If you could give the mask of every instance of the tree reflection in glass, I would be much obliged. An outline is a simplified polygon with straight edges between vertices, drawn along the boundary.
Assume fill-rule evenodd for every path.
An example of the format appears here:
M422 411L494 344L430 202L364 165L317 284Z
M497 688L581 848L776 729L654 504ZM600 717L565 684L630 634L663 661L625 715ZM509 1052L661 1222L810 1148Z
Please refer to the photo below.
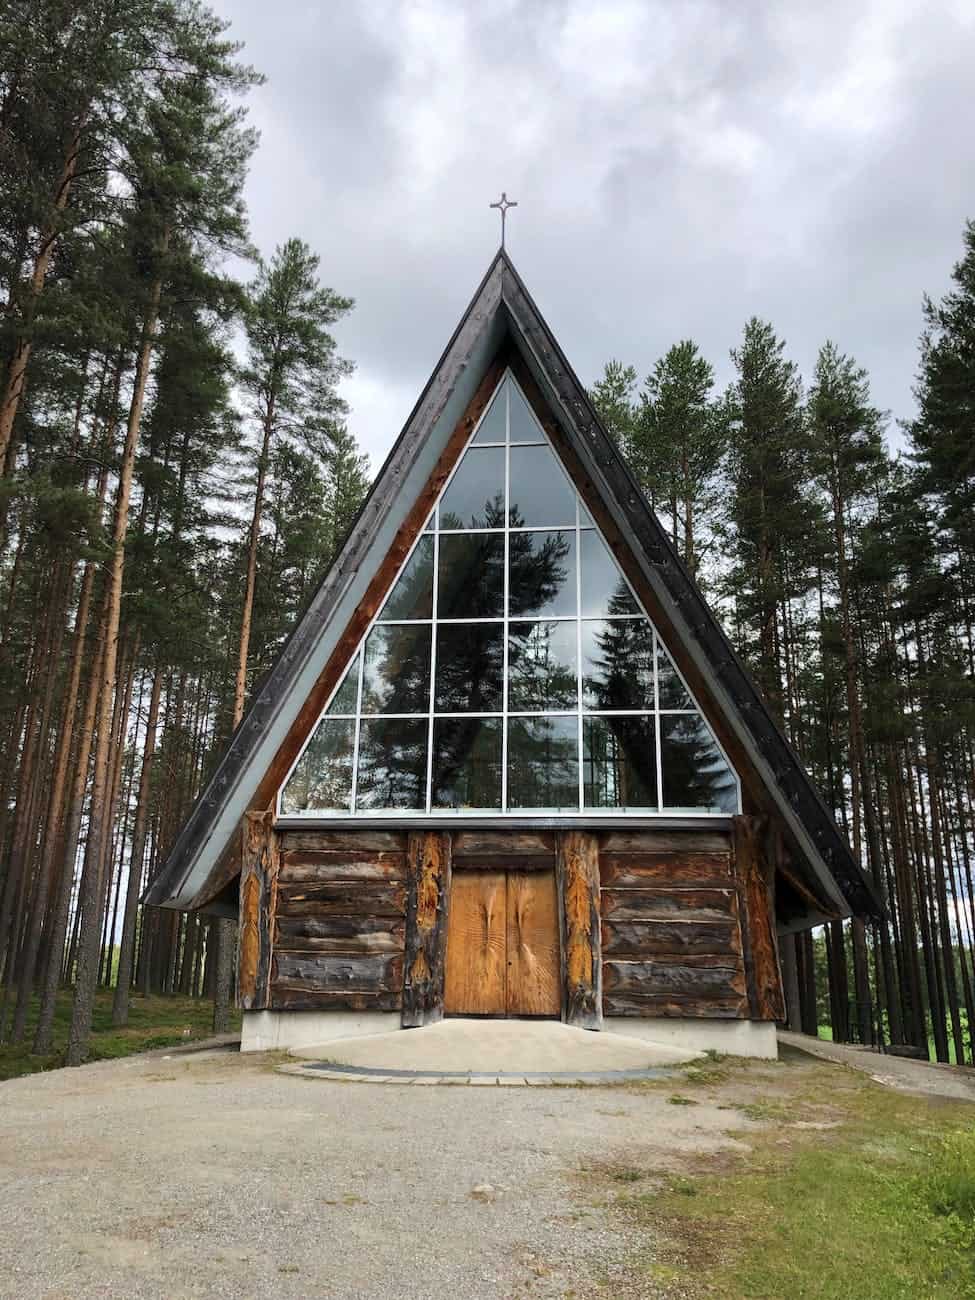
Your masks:
M663 803L665 808L734 813L737 807L737 791L735 778L703 719L697 714L661 715L661 755L663 779Z
M578 742L577 719L573 717L517 717L508 720L508 809L576 809L578 805Z
M420 539L384 604L379 616L379 621L392 620L430 619L433 611L433 566L434 546L433 537L424 536Z
M424 809L425 805L428 723L426 719L363 718L360 723L356 806L357 810L398 809Z
M624 808L657 811L657 780L654 718L649 716L586 717L583 724L583 765L585 806L592 808Z
M437 630L437 651L435 675L434 712L500 712L502 707L503 649L503 624L499 623L439 624Z
M376 625L366 640L363 677L362 713L411 714L428 712L432 637L430 625Z
M341 683L336 691L326 712L326 716L355 715L357 704L359 655L357 654L347 669Z
M575 616L577 606L574 555L574 533L562 531L541 531L537 532L510 532L509 537L509 617L540 615Z
M497 810L501 806L502 718L437 718L434 723L434 745L432 779L432 806L439 808L466 808Z
M500 618L503 612L504 590L504 536L500 534L471 533L441 535L439 542L438 585L438 618Z
M575 622L543 622L510 622L508 650L508 709L513 712L575 709L577 697L577 654Z
M327 718L321 722L282 791L281 810L283 814L309 813L348 812L351 802L353 753L355 721Z
M649 623L639 619L610 619L606 620L583 620L581 630L583 691L583 704L586 709L611 710L654 709L653 634Z

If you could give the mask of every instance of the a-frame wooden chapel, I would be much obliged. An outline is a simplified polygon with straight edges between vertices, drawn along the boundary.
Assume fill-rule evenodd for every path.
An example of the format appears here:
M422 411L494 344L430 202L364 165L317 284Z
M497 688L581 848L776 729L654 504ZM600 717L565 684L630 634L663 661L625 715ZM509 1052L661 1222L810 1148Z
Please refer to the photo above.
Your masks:
M342 1036L424 1025L448 1015L531 1015L693 1047L773 1057L776 1023L784 1013L778 937L824 921L879 910L871 885L655 518L503 248L496 256L382 469L345 545L256 696L145 899L151 904L239 917L238 998L244 1013L243 1049L311 1044Z

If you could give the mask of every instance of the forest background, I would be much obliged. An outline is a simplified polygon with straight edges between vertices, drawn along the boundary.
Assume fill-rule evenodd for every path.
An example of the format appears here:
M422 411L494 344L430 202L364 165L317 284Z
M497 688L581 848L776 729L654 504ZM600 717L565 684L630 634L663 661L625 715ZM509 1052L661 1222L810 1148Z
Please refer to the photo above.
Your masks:
M242 188L257 140L245 117L246 91L259 82L217 17L189 0L95 0L85 5L5 2L0 48L0 1038L50 1055L60 988L74 989L65 1060L86 1059L97 987L111 989L113 1024L126 1025L132 992L213 997L216 1028L229 1022L234 926L140 907L138 901L262 676L354 518L370 481L339 387L351 368L334 341L353 300L323 283L317 253L287 232L264 256L250 246ZM733 382L719 393L712 366L689 339L657 361L609 362L591 394L690 570L701 583L889 906L883 922L836 924L783 945L791 1019L813 1033L820 1023L837 1038L910 1044L943 1060L972 1060L975 740L975 225L967 225L949 294L919 306L917 409L890 450L897 417L874 408L867 374L839 346L825 341L812 374L802 377L771 323L752 318L732 350Z

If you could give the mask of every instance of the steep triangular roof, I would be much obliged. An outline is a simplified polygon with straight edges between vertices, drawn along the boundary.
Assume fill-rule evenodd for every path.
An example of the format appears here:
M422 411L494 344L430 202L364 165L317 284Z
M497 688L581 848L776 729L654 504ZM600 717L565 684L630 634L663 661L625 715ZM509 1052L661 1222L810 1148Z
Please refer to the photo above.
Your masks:
M644 601L686 675L727 748L734 745L742 777L751 776L753 811L776 811L791 855L794 925L808 925L826 917L879 912L876 896L818 793L671 544L504 250L499 250L378 476L339 554L255 696L145 899L150 904L177 907L211 906L236 873L240 823L246 810L269 807L278 784L311 728L361 632L380 570L398 567L423 524L431 493L436 495L506 365L517 374L549 436L607 536L639 571L627 575L641 583Z

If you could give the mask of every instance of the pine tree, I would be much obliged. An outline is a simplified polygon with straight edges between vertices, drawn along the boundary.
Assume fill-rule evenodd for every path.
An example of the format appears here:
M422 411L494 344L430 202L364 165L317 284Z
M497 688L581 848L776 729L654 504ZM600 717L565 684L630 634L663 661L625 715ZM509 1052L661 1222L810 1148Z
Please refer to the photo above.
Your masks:
M714 526L716 510L722 498L720 473L727 443L726 406L713 400L714 371L693 342L686 339L674 346L657 362L644 384L641 408L632 439L632 453L645 483L651 485L654 502L669 517L672 540L693 577L699 572L703 532Z

